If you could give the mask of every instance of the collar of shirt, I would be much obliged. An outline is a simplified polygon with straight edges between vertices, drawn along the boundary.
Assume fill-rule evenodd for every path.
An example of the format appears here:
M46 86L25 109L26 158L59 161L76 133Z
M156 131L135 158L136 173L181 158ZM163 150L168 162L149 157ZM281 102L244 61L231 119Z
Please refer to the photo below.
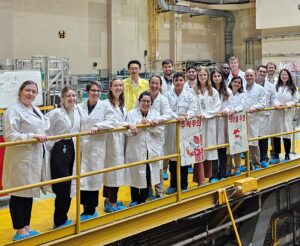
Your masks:
M133 86L136 87L137 87L140 79L140 78L139 76L137 81L132 80L131 76L130 79L130 80Z
M234 74L231 70L232 76L233 77L235 77L239 74L240 70L239 68L238 71L235 73Z

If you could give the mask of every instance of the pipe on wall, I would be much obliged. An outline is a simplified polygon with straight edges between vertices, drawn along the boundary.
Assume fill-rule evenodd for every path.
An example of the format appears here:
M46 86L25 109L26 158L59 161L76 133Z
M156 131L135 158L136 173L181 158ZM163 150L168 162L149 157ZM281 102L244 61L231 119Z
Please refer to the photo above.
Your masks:
M226 22L225 27L225 61L229 61L228 60L233 54L233 30L235 22L235 21L234 17L232 13L233 12L220 10L204 9L186 6L170 4L168 3L164 0L157 0L157 3L160 8L164 11L169 12L173 11L171 12L185 13L193 15L205 15L215 17L221 17L225 18Z

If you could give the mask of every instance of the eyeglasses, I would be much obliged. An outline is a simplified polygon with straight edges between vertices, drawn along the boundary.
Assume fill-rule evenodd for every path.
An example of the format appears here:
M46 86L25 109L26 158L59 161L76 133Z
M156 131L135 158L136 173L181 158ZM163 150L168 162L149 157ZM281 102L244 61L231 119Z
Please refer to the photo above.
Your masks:
M147 104L151 104L151 100L146 100L142 99L144 100L140 100L140 102Z

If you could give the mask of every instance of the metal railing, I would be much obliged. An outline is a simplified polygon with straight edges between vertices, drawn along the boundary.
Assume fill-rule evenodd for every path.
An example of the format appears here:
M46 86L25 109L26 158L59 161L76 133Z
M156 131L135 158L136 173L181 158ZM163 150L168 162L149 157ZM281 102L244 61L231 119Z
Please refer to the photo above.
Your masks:
M80 182L81 178L109 172L141 165L154 162L161 160L167 160L173 158L177 158L177 202L180 203L182 199L181 194L182 194L180 184L180 168L181 164L180 153L180 143L179 139L180 129L180 122L176 120L171 120L161 124L161 125L176 124L176 142L177 152L173 154L163 156L147 160L124 164L114 167L82 173L80 167L81 157L80 138L91 134L87 131L78 133L58 135L56 136L49 136L47 141L50 141L68 138L76 138L76 175L69 176L40 182L17 187L3 190L0 190L0 195L11 193L28 189L40 187L73 180L76 180L76 228L75 233L78 234L81 232L80 209ZM35 138L30 140L15 141L0 143L0 147L3 147L27 144L39 143ZM279 133L248 139L248 142L263 139L296 133L300 132L300 130L294 130L294 131ZM114 132L127 131L127 127L119 127L114 129L104 130L99 130L96 134L101 134ZM247 169L246 177L251 175L250 169L249 151L247 151L245 162ZM230 143L224 143L226 144L217 145L204 148L204 151L212 150L224 147L228 147ZM150 124L145 124L141 125L137 125L137 128L146 128L151 127ZM285 106L281 109L300 107L300 104L295 106ZM267 108L254 112L276 110L273 108ZM246 123L248 126L248 117L246 117ZM221 117L221 115L216 115L216 117ZM225 186L220 185L220 188ZM201 189L202 187L196 188Z

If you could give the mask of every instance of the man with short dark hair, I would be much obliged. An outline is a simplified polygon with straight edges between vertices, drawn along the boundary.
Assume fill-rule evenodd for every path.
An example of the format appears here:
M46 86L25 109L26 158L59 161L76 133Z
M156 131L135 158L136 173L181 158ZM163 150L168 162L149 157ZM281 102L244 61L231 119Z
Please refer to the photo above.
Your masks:
M170 59L166 59L162 61L162 64L163 76L161 77L162 81L162 94L166 93L168 91L172 88L173 84L172 78L173 70L173 61Z
M137 60L130 60L128 64L128 69L130 76L129 78L123 80L124 86L124 93L125 105L127 112L135 107L138 96L143 92L147 90L149 90L149 85L148 81L139 77L139 75L141 67L141 63Z

